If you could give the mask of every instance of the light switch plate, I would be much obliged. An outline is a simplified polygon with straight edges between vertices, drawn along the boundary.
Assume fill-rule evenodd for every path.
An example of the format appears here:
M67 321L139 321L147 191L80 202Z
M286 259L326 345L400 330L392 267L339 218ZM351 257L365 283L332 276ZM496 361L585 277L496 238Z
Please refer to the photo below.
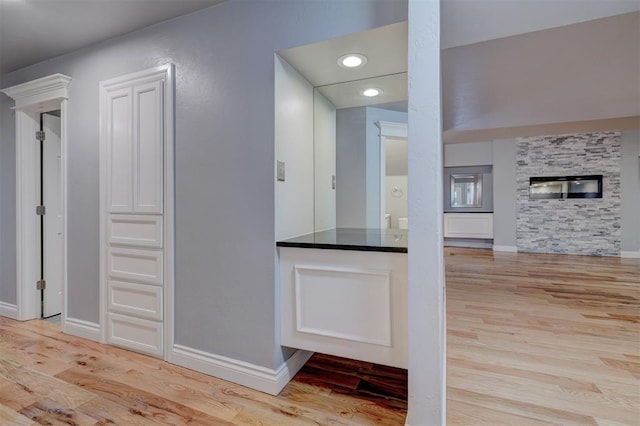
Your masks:
M277 181L285 181L285 163L280 161L277 161Z

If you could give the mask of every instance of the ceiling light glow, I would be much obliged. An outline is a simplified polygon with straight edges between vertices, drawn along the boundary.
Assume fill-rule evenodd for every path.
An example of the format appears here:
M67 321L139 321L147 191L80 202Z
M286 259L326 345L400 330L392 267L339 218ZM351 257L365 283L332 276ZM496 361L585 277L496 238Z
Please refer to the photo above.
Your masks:
M346 54L342 56L338 59L338 65L344 68L358 68L363 66L367 63L367 59L364 55L357 53L349 53L351 54Z
M377 88L369 88L364 90L360 93L364 96L369 97L375 97L381 94L382 92L382 90Z

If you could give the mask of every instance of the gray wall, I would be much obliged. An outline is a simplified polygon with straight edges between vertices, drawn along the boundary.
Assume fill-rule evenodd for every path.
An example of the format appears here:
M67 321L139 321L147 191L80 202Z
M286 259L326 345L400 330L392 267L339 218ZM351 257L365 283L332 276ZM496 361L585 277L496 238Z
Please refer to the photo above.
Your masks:
M444 145L444 167L474 166L483 165L491 165L493 161L492 144L491 140L486 142L458 143Z
M640 115L640 87L637 82L640 71L640 13L636 12L541 31L537 31L443 50L442 54L443 104L443 123L446 134L452 131L468 131L478 129L498 129L516 126L539 125ZM481 140L490 140L498 137L489 137Z
M492 143L493 147L492 151L493 159L493 194L494 216L494 245L516 247L516 197L517 193L516 186L516 140L497 140Z
M14 104L7 96L0 95L0 117L0 301L10 304L16 304L17 300L16 283L16 219L15 201L16 197L15 186L15 143L4 143L4 135L13 135L14 122L15 118L14 112L8 108Z
M69 111L68 206L68 316L99 323L99 183L98 84L101 80L170 62L176 65L176 263L175 337L178 344L272 368L280 366L283 356L277 343L274 274L274 118L273 53L282 49L373 28L407 19L406 2L384 1L236 1L224 3L195 14L167 22L5 75L2 80L2 88L58 72L71 76ZM10 167L4 168L7 153L11 154L15 138L9 110L3 107L1 113L2 181L0 199L11 200L14 196L10 189L15 185ZM11 216L12 206L2 202L2 231L14 229L16 220ZM15 282L3 273L2 290L11 300ZM16 243L10 238L0 241L1 254L11 253Z
M621 251L627 251L636 252L640 251L640 130L626 131L621 133L621 196L622 200L621 217L622 234Z
M336 227L341 228L366 228L366 143L366 112L364 107L356 107L336 110Z

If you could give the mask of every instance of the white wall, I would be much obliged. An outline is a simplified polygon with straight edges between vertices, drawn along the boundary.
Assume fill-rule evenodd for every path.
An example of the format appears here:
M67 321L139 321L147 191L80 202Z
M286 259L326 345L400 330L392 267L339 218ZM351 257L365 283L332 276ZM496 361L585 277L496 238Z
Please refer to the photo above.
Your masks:
M621 242L622 255L640 255L640 130L626 131L621 133L621 225L622 229Z
M332 188L332 177L336 175L336 107L316 89L314 96L314 145L315 177L314 181L315 191L315 209L314 225L315 231L336 228L336 190Z
M313 86L283 59L275 55L275 129L275 160L285 162L285 182L277 181L275 191L275 231L276 241L313 232L314 202L313 198L314 180L313 113Z
M408 66L409 84L408 150L410 192L409 197L409 221L411 229L408 251L409 317L409 389L407 425L446 425L446 327L443 247L442 136L441 87L440 76L440 1L409 0Z
M447 167L474 166L483 165L489 165L493 164L492 141L486 142L458 143L444 145L444 166Z
M517 188L515 176L516 176L516 141L511 139L505 140L497 140L492 143L493 147L492 151L493 155L493 195L494 217L494 248L505 250L515 250L516 246L516 204Z
M398 218L408 218L408 176L385 176L385 195L386 213L391 214L391 229L399 229ZM403 192L401 196L395 197L392 195L394 186Z
M407 142L406 138L401 138L385 137L385 172L386 176L399 176L408 174L408 161Z

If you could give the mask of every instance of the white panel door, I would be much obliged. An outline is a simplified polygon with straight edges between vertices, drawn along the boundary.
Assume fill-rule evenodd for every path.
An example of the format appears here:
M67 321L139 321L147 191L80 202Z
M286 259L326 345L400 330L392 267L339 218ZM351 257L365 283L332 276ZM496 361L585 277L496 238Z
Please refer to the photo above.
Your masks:
M132 121L132 88L124 88L108 92L106 110L106 132L108 156L107 161L108 176L107 180L108 204L108 211L114 213L125 213L133 211L133 160Z
M154 81L146 84L136 85L133 90L134 99L133 108L133 127L135 146L134 156L135 160L134 175L134 212L139 213L162 213L163 171L163 81Z
M43 236L44 252L44 278L47 283L44 296L44 316L48 317L62 313L63 250L62 241L62 186L60 126L60 118L49 114L43 114L43 129L46 135L43 145L43 186L44 204L46 208L46 213L44 217L44 232Z
M172 119L172 66L164 66L101 82L101 141L104 158L101 163L103 184L101 199L106 208L101 211L101 269L102 319L106 325L105 342L152 355L162 356L164 352L163 336L166 331L169 335L168 341L172 342L172 326L165 328L164 320L171 321L171 313L164 314L164 301L170 297L165 295L167 281L173 283L172 208L165 210L164 203L173 201L172 173L173 127L168 121Z

